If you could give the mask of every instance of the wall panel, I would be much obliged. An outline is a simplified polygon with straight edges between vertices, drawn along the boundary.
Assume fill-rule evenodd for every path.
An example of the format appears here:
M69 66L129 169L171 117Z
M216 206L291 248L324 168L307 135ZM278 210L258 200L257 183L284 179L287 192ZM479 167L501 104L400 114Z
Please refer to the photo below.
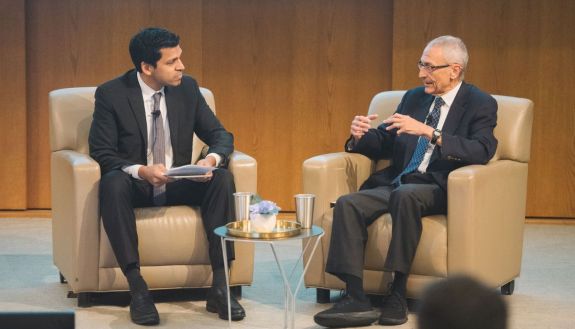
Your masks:
M26 209L26 73L26 50L25 37L26 23L24 15L26 5L24 0L0 0L0 43L2 47L0 54L0 87L0 98L2 102L0 109L0 148L2 155L0 162L0 209Z
M25 29L25 0L0 0L0 43L2 47L0 54L0 96L2 103L0 107L0 149L2 153L0 161L0 209L26 209L26 167L27 163L26 144L26 96Z
M258 160L259 192L264 198L277 201L284 210L293 210L293 195L301 191L301 165L306 158L323 153L341 151L345 140L349 134L349 125L354 114L365 113L372 97L378 91L389 89L391 82L391 1L364 0L360 1L236 1L210 0L204 3L204 25L204 46L203 71L205 84L216 92L219 116L236 137L236 148L253 156Z
M572 97L575 78L571 72L575 72L574 51L575 36L567 31L575 30L575 2L568 0L547 1L539 0L478 1L467 0L463 1L395 1L394 13L393 68L393 89L409 88L421 84L417 77L416 63L426 42L439 35L448 34L459 36L466 42L470 56L470 65L465 79L490 93L529 98L534 101L535 105L531 160L529 164L529 179L527 215L541 217L575 217L575 122L575 115Z

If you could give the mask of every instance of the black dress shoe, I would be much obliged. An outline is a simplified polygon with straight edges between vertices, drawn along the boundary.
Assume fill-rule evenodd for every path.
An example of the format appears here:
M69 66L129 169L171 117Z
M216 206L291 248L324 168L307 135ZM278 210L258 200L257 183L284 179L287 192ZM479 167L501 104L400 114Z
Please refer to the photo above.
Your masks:
M393 292L385 299L381 310L381 314L379 320L379 324L384 325L400 325L407 322L407 302L405 298L401 296L396 292L391 291Z
M379 318L379 312L372 307L369 301L363 302L353 299L351 296L347 295L332 307L324 311L318 313L314 316L314 320L317 324L325 327L336 328L368 326L374 323Z
M217 313L220 319L228 320L227 295L226 288L218 288L212 287L209 291L207 296L207 300L206 307L207 311L213 313ZM233 295L233 294L230 295L231 303L231 321L237 321L241 320L246 316L245 311Z
M139 291L131 293L130 313L131 319L135 324L144 325L155 325L159 324L159 315L155 306L151 295L148 290Z

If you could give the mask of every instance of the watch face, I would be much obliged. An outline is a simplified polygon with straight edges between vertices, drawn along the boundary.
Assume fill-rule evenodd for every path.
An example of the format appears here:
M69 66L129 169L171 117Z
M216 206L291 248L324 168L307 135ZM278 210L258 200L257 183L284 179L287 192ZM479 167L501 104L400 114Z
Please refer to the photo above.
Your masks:
M436 130L433 131L433 133L431 143L434 144L435 144L441 135L441 131L436 129Z

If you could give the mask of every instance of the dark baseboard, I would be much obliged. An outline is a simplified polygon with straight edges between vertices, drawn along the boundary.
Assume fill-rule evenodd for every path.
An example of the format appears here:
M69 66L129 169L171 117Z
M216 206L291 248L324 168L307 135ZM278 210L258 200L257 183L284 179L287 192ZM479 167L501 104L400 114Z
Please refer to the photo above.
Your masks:
M4 311L0 312L0 329L36 329L40 328L45 329L75 329L75 315L73 310L67 310L65 311L28 312L22 311Z

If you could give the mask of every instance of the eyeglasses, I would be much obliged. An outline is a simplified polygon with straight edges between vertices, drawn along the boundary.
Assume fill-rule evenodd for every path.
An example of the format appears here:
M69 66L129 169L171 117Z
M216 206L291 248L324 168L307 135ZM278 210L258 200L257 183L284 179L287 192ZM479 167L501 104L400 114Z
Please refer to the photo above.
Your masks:
M424 63L420 60L417 64L419 70L423 69L428 72L430 73L436 71L434 70L445 68L450 66L452 64L438 65L436 66L428 64L429 63Z

